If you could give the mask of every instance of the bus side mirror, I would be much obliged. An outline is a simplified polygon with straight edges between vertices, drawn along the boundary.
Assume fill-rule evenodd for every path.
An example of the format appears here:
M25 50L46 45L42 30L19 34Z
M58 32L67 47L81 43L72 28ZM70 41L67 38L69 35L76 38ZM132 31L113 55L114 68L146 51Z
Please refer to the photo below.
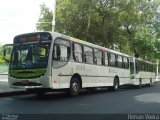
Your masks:
M3 57L6 62L9 62L10 61L11 51L12 53L13 44L7 44L3 46Z

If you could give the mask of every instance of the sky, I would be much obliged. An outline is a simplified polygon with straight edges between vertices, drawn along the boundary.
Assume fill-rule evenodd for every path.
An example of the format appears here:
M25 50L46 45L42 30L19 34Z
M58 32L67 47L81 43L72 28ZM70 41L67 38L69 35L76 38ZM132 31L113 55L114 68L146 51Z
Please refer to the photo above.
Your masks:
M36 24L38 20L40 13L40 4L44 3L43 2L51 9L53 9L53 0L0 0L0 44L4 45L5 44L12 44L14 36L18 35L19 34L27 33L36 31Z

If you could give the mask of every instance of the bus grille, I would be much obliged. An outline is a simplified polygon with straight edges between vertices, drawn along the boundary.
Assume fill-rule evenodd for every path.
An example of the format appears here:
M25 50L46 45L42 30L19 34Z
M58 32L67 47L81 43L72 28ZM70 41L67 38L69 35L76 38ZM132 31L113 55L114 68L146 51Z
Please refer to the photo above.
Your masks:
M38 83L31 82L25 83L19 82L15 82L17 83L13 83L12 85L17 86L42 86L42 84Z

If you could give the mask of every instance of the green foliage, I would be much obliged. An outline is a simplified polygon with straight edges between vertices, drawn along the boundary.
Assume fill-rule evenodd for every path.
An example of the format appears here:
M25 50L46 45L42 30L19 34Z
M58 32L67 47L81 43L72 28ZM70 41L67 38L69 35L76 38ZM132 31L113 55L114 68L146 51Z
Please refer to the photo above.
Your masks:
M44 3L40 6L41 8L40 16L38 21L37 30L44 31L51 31L52 29L52 22L51 24L52 20L53 17L52 16L52 11L47 7L46 6Z
M3 47L0 43L0 64L4 64L5 62L3 58Z
M139 28L137 32L135 34L133 40L134 38L134 43L136 47L136 49L139 54L143 59L148 58L152 58L156 52L155 49L156 35L150 27L142 27L140 28Z
M117 50L124 52L131 55L138 53L142 59L143 58L151 60L151 59L158 58L160 49L160 23L159 19L160 13L160 0L60 0L57 4L56 13L56 31L84 40L107 47L113 49L117 46ZM38 21L41 22L51 22L53 17L52 15L52 11L43 4L41 6L41 12L40 17ZM42 24L37 25L37 30L51 31L51 24Z

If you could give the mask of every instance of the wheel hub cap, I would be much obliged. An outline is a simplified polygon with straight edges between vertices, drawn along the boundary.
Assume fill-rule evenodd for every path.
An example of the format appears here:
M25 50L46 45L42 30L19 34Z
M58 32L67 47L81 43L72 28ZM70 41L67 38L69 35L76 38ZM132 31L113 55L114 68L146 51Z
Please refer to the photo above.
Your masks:
M74 92L78 91L78 84L77 83L73 83L72 85L73 91L76 91Z

